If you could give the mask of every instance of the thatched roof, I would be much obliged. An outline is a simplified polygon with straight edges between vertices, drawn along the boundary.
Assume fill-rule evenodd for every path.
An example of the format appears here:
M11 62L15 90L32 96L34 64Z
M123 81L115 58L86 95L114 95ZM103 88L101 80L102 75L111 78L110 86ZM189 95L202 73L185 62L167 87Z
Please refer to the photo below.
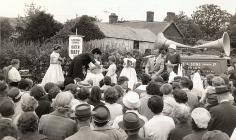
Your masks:
M129 27L125 27L117 25L104 23L96 23L100 29L104 34L106 37L115 38L131 40L141 41L146 42L155 42L156 36L156 35L147 29L137 29Z
M125 21L127 22L117 23L115 24L118 25L126 27L129 27L143 29L148 29L153 32L153 33L157 35L158 33L162 32L164 33L167 28L171 26L169 25L172 25L172 23L183 37L183 35L181 31L180 31L174 22L169 22L165 21L161 22L156 21L154 22L138 21Z

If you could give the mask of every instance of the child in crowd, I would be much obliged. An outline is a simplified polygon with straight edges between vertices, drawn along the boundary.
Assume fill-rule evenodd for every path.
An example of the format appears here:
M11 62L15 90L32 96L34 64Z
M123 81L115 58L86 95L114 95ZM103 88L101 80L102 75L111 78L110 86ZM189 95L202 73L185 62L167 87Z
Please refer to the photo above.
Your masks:
M117 82L117 76L116 72L117 68L115 62L116 62L116 58L113 56L109 56L109 59L108 57L110 65L107 70L106 76L110 76L111 78L111 83L112 83L116 84Z

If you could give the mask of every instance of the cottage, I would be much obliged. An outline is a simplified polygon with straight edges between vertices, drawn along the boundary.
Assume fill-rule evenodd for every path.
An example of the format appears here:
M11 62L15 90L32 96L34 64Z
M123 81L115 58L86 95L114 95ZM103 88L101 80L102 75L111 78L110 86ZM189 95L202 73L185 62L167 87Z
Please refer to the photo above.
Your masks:
M138 29L116 25L104 23L95 23L104 34L106 38L99 40L94 40L87 42L89 44L93 46L105 49L109 48L110 49L118 49L123 51L127 51L135 49L138 50L143 53L147 49L154 49L154 44L156 37L156 36L154 33L147 29Z

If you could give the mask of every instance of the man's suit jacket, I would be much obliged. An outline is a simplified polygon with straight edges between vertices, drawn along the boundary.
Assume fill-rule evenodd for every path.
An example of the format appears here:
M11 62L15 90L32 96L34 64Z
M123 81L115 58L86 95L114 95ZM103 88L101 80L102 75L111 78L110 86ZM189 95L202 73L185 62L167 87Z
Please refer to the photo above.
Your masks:
M146 63L145 69L145 73L148 74L151 72L153 72L155 67L154 68L155 62L155 60L158 58L155 56L148 58L147 65Z
M85 127L81 127L78 132L71 136L65 139L66 140L109 140L109 136L105 134L99 132L93 131L92 131L90 127L86 126Z
M236 107L234 106L229 102L224 102L216 106L211 108L210 110L211 116L211 120L208 127L208 130L221 130L221 131L226 133L230 136L231 136L233 131L236 126Z

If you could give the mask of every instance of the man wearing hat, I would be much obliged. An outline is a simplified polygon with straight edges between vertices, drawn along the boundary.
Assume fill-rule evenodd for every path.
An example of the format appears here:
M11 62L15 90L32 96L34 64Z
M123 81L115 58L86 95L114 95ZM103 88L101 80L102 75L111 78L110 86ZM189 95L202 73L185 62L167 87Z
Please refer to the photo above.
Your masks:
M168 50L169 54L168 54L166 59L167 63L166 65L169 66L173 67L173 70L177 75L178 71L178 65L182 63L181 62L180 53L179 55L176 51L176 45L172 44L170 44L168 48Z
M101 133L96 131L92 131L90 127L91 118L94 113L94 112L91 111L91 108L89 104L81 104L75 107L75 116L74 116L77 122L79 127L79 131L73 135L65 139L66 140L110 140L109 136L103 133Z
M108 108L106 106L102 105L100 105L96 106L93 110L94 112L93 119L94 131L103 133L109 136L110 140L125 140L127 138L126 134L122 131L117 130L119 129L111 128L108 124L108 123L110 120L110 112Z
M226 133L230 136L231 136L236 126L236 107L232 105L232 104L230 101L230 91L227 86L218 86L216 87L215 88L215 94L217 95L217 99L219 104L216 106L211 108L210 111L212 117L210 122L209 125L208 130L221 130L221 131Z
M141 103L139 97L139 96L136 92L132 91L129 91L129 92L125 94L122 100L123 102L123 111L126 112L132 112L138 115L138 117L142 119L145 122L149 121L148 120L146 117L140 114L139 115L138 108L140 107ZM123 115L119 115L121 116L117 116L114 121L112 127L115 128L119 128L119 127L118 123L122 121L123 119ZM141 130L140 128L139 135L144 137L144 132L143 127Z
M127 133L128 137L126 140L146 140L145 138L141 138L138 134L140 128L143 127L143 126L145 122L141 119L140 119L136 113L132 112L128 112L123 115L123 121L119 122L119 124L118 124L120 128L121 128Z

